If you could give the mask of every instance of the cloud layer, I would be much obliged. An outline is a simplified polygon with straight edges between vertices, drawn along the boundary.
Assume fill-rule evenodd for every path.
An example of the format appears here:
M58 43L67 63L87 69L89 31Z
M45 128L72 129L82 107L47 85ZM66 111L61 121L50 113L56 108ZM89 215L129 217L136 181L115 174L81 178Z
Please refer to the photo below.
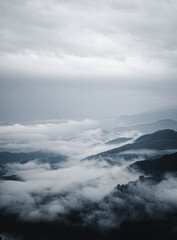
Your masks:
M109 148L105 142L113 138L121 136L135 138L141 133L135 132L118 133L115 129L110 129L104 130L100 128L98 123L88 119L81 121L54 121L50 123L41 123L25 125L20 124L0 126L0 135L1 149L5 150L10 149L18 152L40 150L63 154L68 156L69 161L56 165L54 169L49 163L35 160L24 163L14 162L10 162L1 167L6 170L5 176L18 176L13 180L1 179L0 184L0 206L1 214L7 217L11 214L16 217L20 223L47 222L61 224L68 226L75 224L99 230L108 230L116 228L126 221L163 220L169 217L173 220L173 215L177 210L176 200L177 200L176 175L168 175L160 181L156 181L152 179L149 181L136 181L141 173L134 171L128 171L127 167L131 162L141 160L143 154L154 155L156 151L149 151L145 150L127 153L136 153L136 156L129 162L125 161L123 155L120 158L122 166L112 165L103 159L95 159L84 161L79 161L87 155L99 152ZM70 218L74 212L75 216L79 216L80 222L73 222ZM114 158L113 161L118 161L118 158Z
M1 1L1 8L3 12L1 15L1 52L3 56L0 66L18 72L24 71L28 74L47 75L53 77L77 77L82 78L84 74L87 77L131 77L142 77L145 72L149 72L149 76L163 76L168 71L171 75L175 74L176 58L176 11L177 5L175 1L147 1L142 0L124 1L111 1L88 1L90 2L80 1ZM6 65L7 60L10 64Z
M141 133L135 131L124 133L118 133L115 129L105 130L101 129L99 123L93 120L87 119L86 120L80 121L67 120L50 123L45 123L22 125L23 124L5 125L0 125L0 143L1 151L6 151L8 150L17 152L22 151L26 152L33 151L47 151L57 153L68 156L71 159L79 160L89 155L95 154L109 149L115 147L104 144L107 140L122 136L138 137Z
M87 118L132 113L136 113L147 109L173 105L176 100L176 48L176 26L177 20L176 15L177 5L176 1L148 1L143 0L107 1L63 1L59 0L41 1L16 1L2 0L0 4L1 11L0 16L1 23L0 38L0 46L1 100L0 111L3 112L1 119L5 121L19 120L33 120L37 118L69 118L78 117Z
M54 169L49 163L36 160L30 161L26 163L10 162L3 166L7 171L6 176L17 176L21 181L9 180L2 180L0 183L0 191L1 201L0 208L8 212L16 213L21 220L39 221L40 220L55 220L60 214L62 219L67 220L66 215L70 213L73 209L85 208L85 204L92 204L96 201L100 201L105 196L110 193L117 183L124 184L132 180L136 180L138 176L135 172L129 173L125 168L127 163L123 160L123 166L111 166L103 160L99 161L94 160L90 161L79 161L86 156L118 146L119 145L108 145L104 143L109 140L120 136L137 138L140 133L134 131L130 132L120 133L113 129L104 130L99 127L99 123L89 119L81 121L54 121L50 123L41 123L25 125L20 124L8 125L0 125L0 135L1 151L7 151L9 150L18 152L45 151L52 153L58 153L68 157L68 161L56 164Z

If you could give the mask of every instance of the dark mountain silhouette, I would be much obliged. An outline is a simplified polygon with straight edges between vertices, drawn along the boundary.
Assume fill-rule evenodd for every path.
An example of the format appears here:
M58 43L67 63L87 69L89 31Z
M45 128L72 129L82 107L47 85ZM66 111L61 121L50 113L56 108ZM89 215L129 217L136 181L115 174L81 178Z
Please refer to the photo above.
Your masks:
M125 154L126 151L143 150L145 149L158 151L161 150L173 150L177 149L177 133L176 131L167 129L168 130L161 130L151 134L144 135L138 138L135 142L131 144L127 144L121 147L115 148L111 150L95 155L87 157L86 160L88 160L100 158L104 158L104 160L109 162L113 164L113 163L117 163L116 162L117 157L121 157L119 156L125 157L125 160L129 160L135 157L137 157L141 154ZM157 152L157 156L159 153Z
M113 239L122 239L174 239L177 237L176 225L176 217L177 211L174 207L173 211L167 208L164 212L164 202L159 202L158 198L156 199L156 195L148 194L148 191L153 187L155 188L165 179L161 176L147 177L141 176L137 181L132 181L127 184L120 185L118 184L112 192L104 199L102 205L107 206L110 212L114 212L115 220L116 223L116 218L122 222L119 227L112 231L110 235L115 237ZM151 212L151 208L153 205L153 212ZM150 231L153 230L154 232Z
M5 180L9 180L12 181L10 180L17 181L22 181L22 179L16 175L10 175L8 176L4 176L0 179Z
M173 220L157 220L149 221L151 220L141 221L126 221L121 224L119 228L115 228L105 234L104 229L101 233L90 228L78 226L79 227L61 226L56 223L58 222L53 223L39 222L20 222L13 218L3 218L0 216L2 227L4 230L4 225L8 226L5 228L12 236L16 237L11 239L36 240L53 240L64 239L68 240L72 239L83 240L119 240L155 240L177 240L177 235L175 221ZM8 240L7 238L3 239L1 240Z
M143 239L147 240L151 239L154 240L158 239L163 240L169 239L174 240L177 238L176 223L176 219L177 209L164 208L164 204L150 194L148 194L148 190L157 185L164 179L161 177L141 177L136 181L130 182L127 184L121 185L117 185L113 191L99 203L90 203L90 205L86 205L85 208L77 209L69 214L63 223L57 220L51 221L18 221L18 216L14 213L9 215L2 210L0 212L0 233L7 231L11 234L26 240L32 239L36 240L38 239L42 240L44 239L48 240L65 239L73 239L114 240L118 239L123 240L139 240ZM99 221L99 214L106 220L114 221L114 227L107 231L103 228L97 230L97 224ZM90 215L96 215L91 225L85 226L82 223L84 216Z
M10 214L6 213L2 210L0 210L0 234L8 231L9 234L18 238L16 239L32 240L30 239L39 240L76 239L80 240L82 239L91 240L89 239L98 240L143 240L141 239L150 240L168 240L166 239L177 240L176 221L177 210L174 208L172 212L167 207L165 212L163 208L165 204L162 202L158 203L158 199L152 198L151 193L150 195L146 194L146 191L142 192L142 189L157 185L164 178L141 178L139 180L123 185L117 185L113 191L99 203L92 203L81 210L76 210L69 214L67 221L62 223L56 220L52 221L22 221L18 220L18 215L14 213ZM114 216L111 221L114 221L114 227L108 230L108 231L103 228L97 230L97 224L100 218L96 215L101 213L101 216L107 220ZM90 215L88 214L95 215L92 224L87 226L83 224L83 217ZM153 212L152 212L150 207L152 207ZM68 222L69 219L72 223Z
M177 153L173 153L175 154L169 154L165 155L160 158L151 160L139 161L138 161L134 163L129 166L129 169L134 169L143 173L147 175L160 175L169 172L177 172Z

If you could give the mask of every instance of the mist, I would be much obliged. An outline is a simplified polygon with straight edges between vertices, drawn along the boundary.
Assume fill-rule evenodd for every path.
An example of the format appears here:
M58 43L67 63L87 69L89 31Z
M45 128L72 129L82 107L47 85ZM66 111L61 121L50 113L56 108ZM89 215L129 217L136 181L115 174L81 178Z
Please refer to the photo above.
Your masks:
M98 122L88 119L81 121L65 120L53 123L41 123L26 125L19 124L11 125L5 125L0 127L0 136L1 150L19 153L24 152L43 151L49 153L67 156L67 160L63 162L59 161L53 165L48 162L44 162L37 158L31 161L21 163L14 161L10 162L5 165L6 172L5 177L10 176L17 176L18 180L1 180L0 185L0 194L1 198L0 207L7 214L15 214L20 221L57 221L60 225L64 222L72 225L68 217L73 211L77 211L82 217L82 224L93 227L94 223L96 229L112 229L118 226L126 220L135 220L154 217L152 213L151 204L148 205L149 200L152 201L152 208L160 212L159 218L175 207L176 194L174 184L177 178L171 175L166 177L162 182L155 184L152 189L151 184L138 182L137 184L132 183L138 181L141 172L127 168L130 164L144 159L144 156L153 157L157 155L173 152L176 150L159 151L146 149L121 152L120 156L107 161L103 158L98 158L95 156L92 160L86 157L101 152L126 144L126 143L109 146L106 141L120 137L131 137L133 141L142 134L136 131L124 132L117 132L116 128L108 129L102 129ZM129 185L126 189L126 193L114 189L118 185ZM143 206L144 211L139 213L135 210L137 205ZM134 154L134 157L127 161L124 156ZM113 208L117 208L118 216L113 214ZM164 193L168 192L169 199L165 198L165 194L162 193L162 188ZM163 203L163 208L160 206L159 201ZM98 207L93 207L96 202ZM110 164L112 160L115 164ZM97 219L96 223L92 219ZM122 211L127 213L121 214Z
M118 133L115 129L110 129L104 130L100 128L99 123L89 119L81 121L64 121L56 123L48 123L28 125L22 125L18 124L1 126L0 131L1 135L0 139L1 147L1 151L26 152L42 151L51 153L56 155L60 154L67 156L68 160L64 162L60 162L56 163L53 169L49 163L43 163L37 159L26 163L11 162L6 164L6 168L7 172L6 176L15 175L19 177L20 181L3 181L0 183L1 187L1 207L18 213L23 218L33 219L53 218L57 215L60 208L63 213L69 211L69 208L80 207L78 201L99 201L111 191L118 182L122 184L127 183L132 179L136 179L137 175L133 173L128 173L124 166L111 166L103 160L98 162L97 160L89 161L81 161L86 157L109 149L115 146L121 146L121 144L110 146L104 143L111 139L122 136L137 138L141 133L135 131L122 133ZM43 205L41 202L48 197L52 200ZM77 205L71 206L74 200ZM55 211L54 206L59 209Z
M119 133L115 128L105 129L100 125L99 121L88 119L80 121L72 120L64 120L56 122L43 123L35 124L36 123L26 125L22 124L6 125L0 125L0 148L4 150L8 150L17 152L24 151L22 152L43 151L47 151L57 153L68 156L72 159L80 160L86 156L91 155L113 148L115 146L110 146L105 144L105 142L111 139L122 136L127 137L136 138L142 134L137 131L131 131L123 133Z
M69 0L0 0L0 159L0 230L0 240L17 240L46 239L55 240L59 237L66 238L108 240L123 239L157 239L161 237L165 240L172 236L172 240L177 238L177 227L175 217L177 213L176 163L177 139L177 96L176 92L177 86L177 35L176 31L177 21L177 2L173 0L108 0L101 1ZM150 160L145 168L143 162Z

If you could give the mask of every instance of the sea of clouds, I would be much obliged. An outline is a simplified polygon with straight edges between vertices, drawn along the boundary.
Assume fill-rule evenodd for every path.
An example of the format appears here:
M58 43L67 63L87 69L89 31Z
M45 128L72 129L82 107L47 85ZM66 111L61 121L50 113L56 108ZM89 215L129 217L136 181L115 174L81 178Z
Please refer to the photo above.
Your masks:
M41 123L26 125L19 124L9 125L4 125L0 126L0 142L1 150L15 152L25 152L44 151L63 155L68 157L68 161L58 166L58 168L53 169L49 163L43 163L36 160L23 164L15 162L6 164L7 175L17 175L22 181L0 181L0 192L1 198L0 207L5 209L9 212L17 213L19 218L28 220L55 219L59 214L65 214L72 208L80 208L85 201L99 201L112 191L112 190L118 183L123 184L127 183L131 180L137 179L137 174L129 173L125 169L126 166L109 166L104 160L97 162L96 160L88 161L80 161L84 158L90 155L105 151L118 146L105 144L106 141L119 137L129 137L136 138L142 134L134 131L121 134L114 129L103 129L99 126L99 122L88 119L81 121L74 121L70 120L51 123Z
M90 155L98 153L118 146L119 145L111 146L104 144L107 141L115 138L122 137L129 137L136 138L141 135L141 133L134 131L122 133L117 132L116 129L104 129L100 128L98 121L88 119L80 121L76 121L70 120L55 122L47 123L42 123L25 125L21 124L7 125L0 125L0 145L1 151L8 150L12 152L23 152L42 151L46 151L58 153L68 156L72 159L76 159L79 160Z
M15 175L21 180L0 180L0 209L3 209L4 214L15 214L20 221L55 221L63 223L69 221L67 217L72 211L76 211L80 214L83 224L90 226L94 224L99 228L111 228L116 227L126 220L134 220L147 218L153 218L153 211L156 211L158 216L163 216L177 208L176 202L177 199L176 176L169 176L163 181L153 186L146 184L129 185L127 192L123 193L119 192L115 193L117 184L126 184L132 181L136 181L141 173L127 170L128 163L123 160L121 165L111 165L103 159L99 160L95 159L85 161L81 161L88 156L102 152L122 145L110 145L104 143L110 140L119 137L130 137L134 140L142 134L135 131L120 133L113 129L102 129L97 121L88 119L81 121L64 121L23 125L22 124L6 125L0 125L0 141L1 151L24 152L44 151L67 156L68 160L54 168L48 163L38 161L38 159L24 163L15 162L7 163L5 167L7 171L6 176ZM98 204L96 209L93 207L95 203ZM139 158L131 161L142 160ZM148 153L144 149L142 153Z

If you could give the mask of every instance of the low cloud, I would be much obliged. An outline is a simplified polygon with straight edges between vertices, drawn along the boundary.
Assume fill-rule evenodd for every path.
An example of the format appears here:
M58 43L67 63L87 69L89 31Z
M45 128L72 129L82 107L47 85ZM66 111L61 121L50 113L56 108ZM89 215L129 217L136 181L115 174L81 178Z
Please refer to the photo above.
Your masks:
M59 169L51 170L49 166L45 164L40 164L37 162L22 164L13 164L8 166L10 171L19 176L24 181L0 181L0 189L1 200L0 207L7 214L12 213L18 216L19 221L56 221L60 224L75 224L67 218L73 211L81 217L82 224L89 227L104 230L108 230L119 227L123 222L128 221L161 220L165 220L169 218L173 220L174 214L177 210L177 191L176 182L177 180L175 175L166 175L164 179L159 182L155 180L137 181L138 177L140 173L132 172L128 172L125 168L125 166L121 167L116 166L110 167L99 167L92 163L81 163L77 165ZM116 188L114 187L118 184L121 184Z
M0 138L1 148L3 151L8 150L19 152L39 150L62 154L67 156L69 161L56 164L54 169L49 163L36 160L21 164L17 162L5 164L7 172L6 176L16 175L22 181L0 181L0 189L1 200L0 207L6 209L7 213L16 213L21 220L30 220L34 221L45 220L56 220L58 217L67 220L66 215L70 213L73 209L83 209L89 202L92 206L93 202L98 202L111 192L117 183L124 184L139 177L136 173L129 173L125 168L125 160L123 166L112 166L103 160L101 161L94 160L90 161L79 161L84 157L107 150L113 147L105 144L108 140L123 136L136 138L140 133L134 131L130 132L120 133L113 129L104 130L100 127L98 122L87 119L82 121L62 121L47 123L42 123L23 125L21 124L7 125L0 126Z
M24 164L19 164L17 163L8 165L8 174L14 174L20 177L21 181L1 181L0 186L1 202L0 207L7 209L8 212L12 212L18 214L19 218L24 220L44 220L49 219L54 220L59 214L64 215L73 209L80 209L88 202L92 202L99 201L112 191L117 183L124 184L133 179L134 180L138 178L137 174L131 173L131 174L123 167L113 166L115 167L100 167L93 161L89 163L81 163L73 166L52 170L48 164L40 164L36 161L35 161Z
M143 182L141 181L131 182L125 186L119 186L106 198L101 202L98 208L94 210L86 217L85 221L91 225L97 219L95 223L98 228L105 229L115 228L119 227L122 223L126 221L130 222L135 221L161 220L170 220L168 219L174 220L177 209L177 197L176 176L171 175L167 175L164 180L160 181L159 183L152 180L147 181Z
M136 221L148 219L166 219L167 216L172 216L177 209L177 199L176 176L168 175L160 182L136 181L139 177L140 172L132 171L128 171L127 167L129 163L142 159L142 155L147 154L154 156L157 152L144 149L139 151L130 151L126 154L133 154L137 155L128 163L124 158L125 152L119 156L122 165L112 165L103 158L81 161L82 157L108 149L106 141L122 136L135 138L141 133L133 132L118 133L115 129L102 130L97 122L88 119L81 121L67 121L24 125L20 124L0 126L0 136L1 149L5 150L24 151L33 151L38 150L49 151L67 155L70 161L58 165L54 168L48 163L37 160L38 159L24 163L12 162L8 163L4 166L7 171L6 176L17 176L19 180L0 180L0 196L1 198L0 207L5 215L14 214L21 221L34 222L47 221L56 221L63 224L74 225L69 216L74 212L80 217L81 225L92 227L99 229L110 229L118 227L125 221ZM120 184L116 189L117 184Z
M89 155L95 154L109 149L115 146L109 146L104 143L108 140L118 137L125 136L136 137L140 135L139 133L134 131L121 134L114 129L106 131L99 127L99 122L88 119L81 121L75 121L71 120L67 121L61 121L54 123L45 123L26 125L19 124L9 125L0 125L0 145L1 151L9 151L7 150L18 152L42 151L46 151L58 153L68 156L71 159L79 160Z

